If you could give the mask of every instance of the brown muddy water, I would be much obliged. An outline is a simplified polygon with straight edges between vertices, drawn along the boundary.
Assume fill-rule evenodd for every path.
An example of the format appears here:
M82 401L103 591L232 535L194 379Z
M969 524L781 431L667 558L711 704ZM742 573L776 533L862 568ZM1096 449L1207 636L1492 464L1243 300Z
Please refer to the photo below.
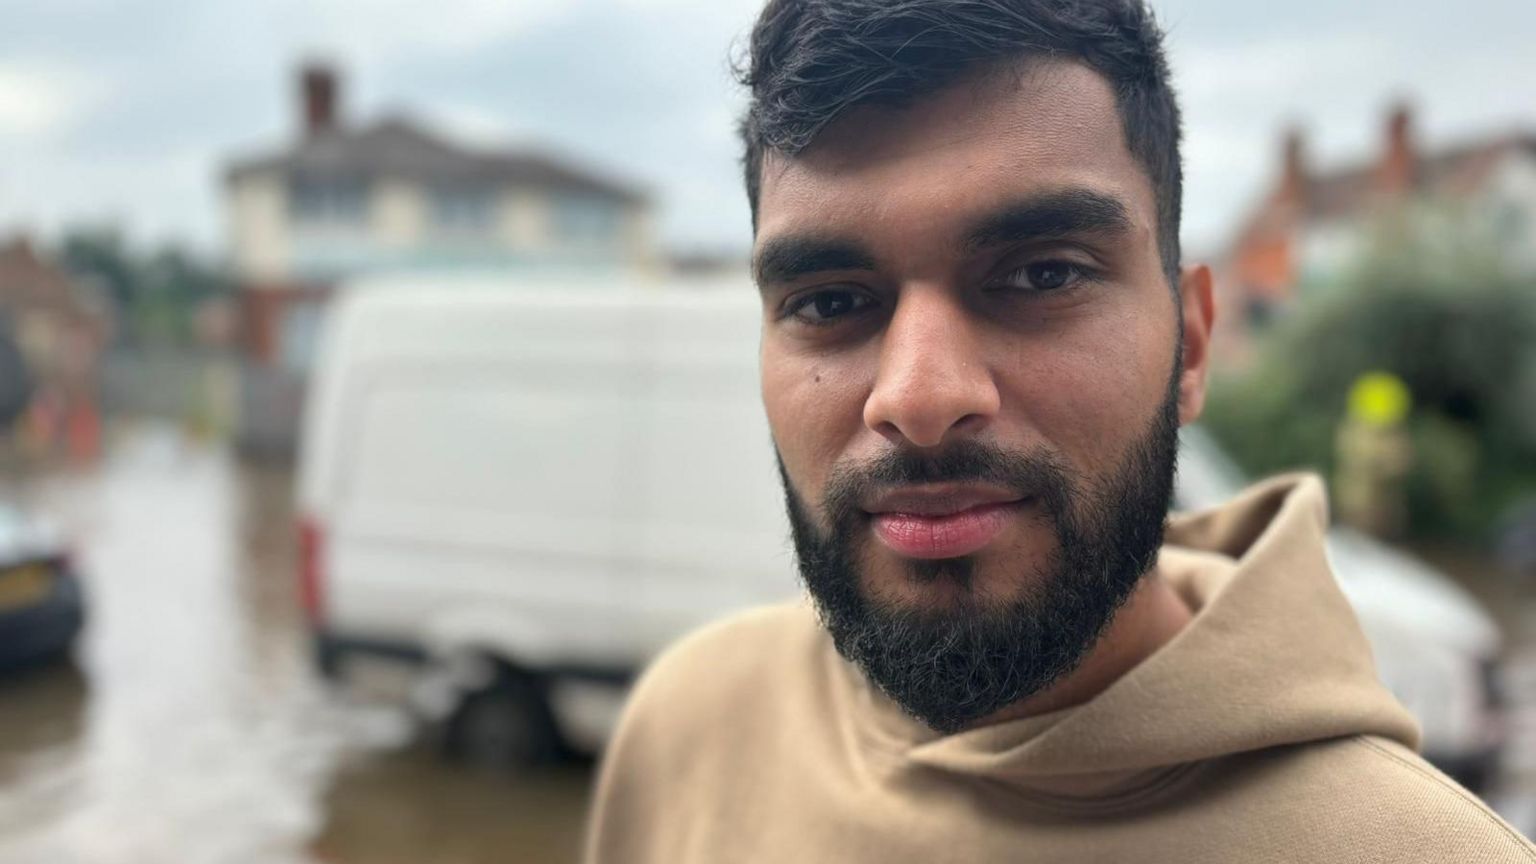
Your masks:
M295 594L290 472L242 464L221 448L189 443L169 427L141 427L120 435L101 464L86 470L0 478L0 495L53 515L72 538L87 597L89 623L71 658L0 680L0 864L478 864L482 862L568 862L576 858L592 766L581 762L520 774L478 771L445 763L428 745L413 743L411 720L392 706L352 703L321 686L310 666Z

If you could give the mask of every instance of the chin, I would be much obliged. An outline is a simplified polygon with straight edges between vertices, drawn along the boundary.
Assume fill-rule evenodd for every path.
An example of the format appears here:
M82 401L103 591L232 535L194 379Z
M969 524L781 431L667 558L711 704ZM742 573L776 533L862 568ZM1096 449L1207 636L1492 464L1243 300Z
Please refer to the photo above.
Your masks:
M1028 560L1031 556L1019 553L926 560L905 559L886 553L873 569L866 569L860 580L871 605L893 611L921 612L925 610L940 614L963 612L1000 612L1016 605L1027 596L1035 593L1034 587L1043 577L1043 562Z

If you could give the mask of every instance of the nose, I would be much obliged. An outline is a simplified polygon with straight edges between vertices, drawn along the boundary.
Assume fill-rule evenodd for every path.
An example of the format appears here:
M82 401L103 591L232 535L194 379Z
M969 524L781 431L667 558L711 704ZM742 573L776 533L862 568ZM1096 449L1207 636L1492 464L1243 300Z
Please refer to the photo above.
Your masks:
M960 301L945 289L914 289L903 291L883 336L878 374L865 406L863 419L867 427L898 444L924 448L939 446L947 436L963 430L975 431L998 413L1001 396L983 356L979 336Z

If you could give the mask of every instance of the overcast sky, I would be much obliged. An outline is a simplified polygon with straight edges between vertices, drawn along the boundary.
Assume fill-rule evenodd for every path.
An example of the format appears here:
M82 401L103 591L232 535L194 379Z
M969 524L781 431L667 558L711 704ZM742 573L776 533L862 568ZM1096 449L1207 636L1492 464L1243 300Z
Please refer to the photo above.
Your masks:
M293 68L305 56L330 57L344 68L343 105L348 118L367 120L386 112L407 112L474 143L530 142L565 152L651 189L660 204L662 237L671 248L743 248L750 242L732 125L743 101L729 74L729 57L749 27L760 0L261 0L0 0L0 234L22 228L51 237L65 223L116 221L138 242L186 241L215 254L224 249L219 173L229 157L279 145L295 131ZM1170 53L1186 116L1186 244L1198 253L1221 244L1243 207L1268 184L1278 158L1280 130L1293 121L1307 129L1313 162L1327 166L1370 157L1379 146L1386 107L1394 98L1411 98L1421 139L1428 148L1517 128L1536 130L1536 0L1300 0L1260 3L1244 0L1164 0L1154 3L1170 33Z

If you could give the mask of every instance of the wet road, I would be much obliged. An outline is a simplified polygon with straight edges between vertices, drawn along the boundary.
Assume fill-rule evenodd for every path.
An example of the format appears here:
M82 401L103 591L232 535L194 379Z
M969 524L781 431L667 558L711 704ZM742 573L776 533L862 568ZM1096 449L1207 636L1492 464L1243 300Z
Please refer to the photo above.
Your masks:
M90 619L73 660L0 679L0 864L253 864L303 862L350 864L476 864L480 862L564 862L576 857L591 765L569 765L516 777L445 766L425 745L410 745L409 720L388 707L350 704L320 686L309 666L294 590L290 475L286 471L243 466L220 449L186 443L172 429L149 427L127 432L93 471L32 479L0 478L0 492L57 516L76 541L75 556L84 579Z

